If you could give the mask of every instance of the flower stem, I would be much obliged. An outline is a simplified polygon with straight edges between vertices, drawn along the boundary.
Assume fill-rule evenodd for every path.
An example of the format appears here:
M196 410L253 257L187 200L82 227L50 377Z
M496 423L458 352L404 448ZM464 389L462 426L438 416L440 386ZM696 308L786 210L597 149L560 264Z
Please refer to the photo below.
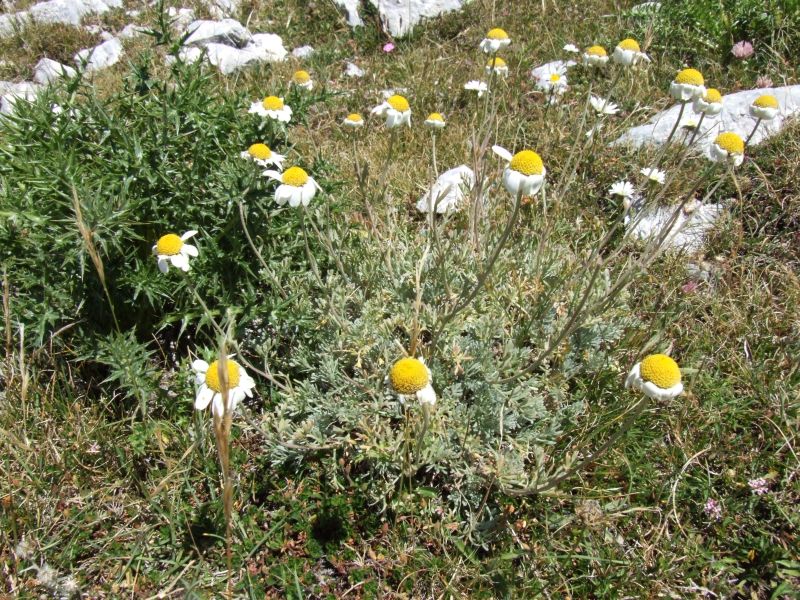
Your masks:
M760 124L762 120L760 117L759 119L757 119L756 123L753 129L746 139L745 142L745 146L749 145L750 142Z

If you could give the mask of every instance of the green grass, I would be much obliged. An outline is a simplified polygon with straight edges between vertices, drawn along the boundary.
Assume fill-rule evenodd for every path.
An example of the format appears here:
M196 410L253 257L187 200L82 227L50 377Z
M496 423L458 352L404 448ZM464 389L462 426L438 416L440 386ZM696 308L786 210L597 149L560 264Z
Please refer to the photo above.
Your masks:
M604 128L602 142L668 105L667 83L680 66L696 66L724 93L751 86L763 71L796 83L797 61L724 64L716 48L686 47L673 26L624 17L617 3L597 0L574 7L508 2L473 2L465 11L425 23L388 55L379 50L387 38L372 25L352 33L330 3L288 1L242 5L251 30L280 33L288 49L309 42L317 53L301 65L326 84L309 96L286 96L296 115L289 129L261 129L246 113L250 102L269 93L287 93L286 81L301 62L259 66L229 78L196 67L164 67L163 48L138 40L114 72L48 92L0 130L0 207L5 299L0 517L3 593L25 598L66 592L65 578L73 577L86 597L219 597L226 589L225 529L220 471L208 414L194 411L189 355L213 360L219 340L210 320L233 325L241 356L292 388L286 392L254 372L258 395L233 417L233 595L254 598L551 598L692 597L791 598L799 592L797 444L800 337L799 142L797 124L753 152L720 191L730 208L696 262L708 275L687 289L686 257L663 255L565 341L533 376L505 386L491 382L522 370L544 347L586 281L584 254L620 213L606 192L611 183L650 163L655 153L597 146L579 160L573 185L550 204L547 222L538 201L522 206L520 222L485 289L432 343L436 324L461 288L476 279L511 210L511 199L495 185L474 247L463 212L439 225L446 269L425 274L420 337L439 395L419 467L409 474L402 468L403 414L382 379L414 337L414 272L429 236L413 205L432 179L430 133L419 126L428 112L442 111L449 123L436 141L439 170L474 160L467 140L481 124L463 82L480 77L485 59L475 48L490 22L505 27L515 41L506 54L512 75L497 92L498 116L488 143L537 149L547 165L549 187L568 174L567 164L588 89L606 91L611 79L575 69L562 104L547 108L527 75L532 67L562 55L564 43L612 45L630 34L645 42L653 66L623 79L612 96L624 111ZM547 493L520 498L509 493L534 464L534 448L550 468L584 440L601 441L635 397L621 385L633 361L653 351L667 351L681 362L686 392L669 403L652 403L607 453ZM328 238L309 229L307 250L297 211L275 207L271 188L238 153L259 140L308 170L323 188L306 215ZM351 110L367 115L388 87L408 87L415 126L399 134L383 191L378 185L390 136L371 118L354 147L338 123ZM201 252L188 277L159 274L149 248L162 233L198 228ZM24 61L12 43L0 47L0 57L16 59L14 77L54 49L52 31L39 27L24 31ZM669 204L685 193L703 161L692 157L664 200ZM642 253L615 236L609 278ZM74 186L94 247L82 240L71 194ZM777 56L797 43L796 31L776 29ZM362 81L344 78L344 62L352 58L368 73ZM535 258L545 222L553 225L542 266ZM746 482L759 476L769 480L769 494L754 496ZM378 217L377 233L370 233L363 193L367 192ZM239 202L264 265L243 236ZM709 498L723 506L718 522L703 512ZM52 102L77 111L68 119L51 116ZM371 177L366 188L352 176L356 161ZM92 259L103 261L107 298ZM501 168L489 157L487 175L495 181Z

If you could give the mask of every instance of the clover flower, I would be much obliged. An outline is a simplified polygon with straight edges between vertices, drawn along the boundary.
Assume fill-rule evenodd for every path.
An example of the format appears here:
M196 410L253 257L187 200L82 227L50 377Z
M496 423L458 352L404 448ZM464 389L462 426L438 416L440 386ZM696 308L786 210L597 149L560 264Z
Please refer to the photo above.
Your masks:
M525 196L532 196L539 192L545 180L546 170L540 156L532 150L523 150L513 155L503 147L495 145L492 151L509 163L503 174L503 185L509 193L516 196L520 193Z
M487 32L486 36L479 45L480 49L487 54L495 54L501 49L507 47L511 42L511 41L507 33L502 29L498 28L494 28Z
M614 115L619 112L619 108L615 103L611 102L607 99L601 98L592 94L590 97L590 104L597 113L601 115Z
M665 171L655 168L642 168L639 172L643 175L650 181L660 184L664 184L666 176Z
M616 46L612 55L614 62L623 66L631 66L643 61L650 62L650 58L646 54L642 52L640 47L637 41L631 38L625 38Z
M430 369L425 365L424 360L411 357L405 357L394 363L389 372L387 379L392 389L400 398L401 402L410 397L415 397L420 404L426 404L433 406L436 402L436 395L432 385L432 375Z
M584 64L591 66L603 66L607 64L609 60L609 57L605 48L598 45L594 45L589 47L584 51L582 56Z
M371 114L375 114L386 118L386 127L393 128L406 123L410 128L411 122L411 112L408 100L403 96L397 94L393 94L387 98L384 102L372 109Z
M485 70L488 76L493 72L498 75L505 78L509 75L509 71L506 61L499 57L494 57L489 59L486 65Z
M463 86L465 90L473 91L477 91L478 98L482 97L484 93L488 91L488 84L485 82L477 80L471 80Z
M718 501L713 499L709 498L706 502L703 509L708 518L715 521L720 521L722 514L722 508Z
M248 112L251 114L256 114L263 117L277 120L284 123L288 123L291 119L292 113L292 109L284 103L283 99L275 96L267 96L261 101L252 103Z
M731 53L735 58L740 59L746 59L753 55L754 49L752 43L748 41L743 41L738 42L733 45L731 49Z
M321 189L314 179L308 175L306 171L300 167L292 166L282 173L271 170L264 171L262 175L282 183L276 189L274 197L276 202L279 206L284 206L288 201L289 206L294 208L302 204L305 208L314 197L317 191Z
M683 392L683 386L681 382L681 372L676 362L671 358L663 354L654 354L646 357L632 368L626 380L625 387L638 389L649 398L663 401L672 399L679 395Z
M254 143L247 150L240 153L240 157L254 162L261 167L275 166L280 170L285 159L285 156L272 152L269 147L262 143Z
M697 69L688 68L679 71L675 78L670 85L670 94L677 100L683 102L690 101L705 94L706 89L704 83L704 79L701 73Z
M571 53L579 53L580 49L575 45L571 43L567 43L569 44L564 45L562 49L563 51Z
M198 257L198 249L193 245L184 242L198 233L196 230L189 230L179 237L177 234L171 233L161 236L152 248L152 252L157 258L158 269L163 273L167 273L169 269L169 264L186 272L190 271L189 257Z
M360 114L356 113L351 113L343 120L342 124L346 127L353 128L353 129L360 128L364 126L364 119Z
M749 108L750 115L757 119L768 121L774 119L777 115L779 111L779 103L776 97L772 95L766 94L767 95L762 95L755 99Z
M292 83L296 86L305 90L312 90L314 86L313 80L308 72L304 70L298 70L293 74L292 79Z
M716 88L707 88L702 96L695 98L693 106L695 112L701 113L710 116L714 116L720 113L723 107L721 94Z
M223 397L223 384L218 359L210 363L199 359L192 362L192 368L195 373L195 383L197 387L195 403L195 410L204 410L211 404L213 414L218 417L222 417L224 413ZM223 362L227 381L227 407L228 411L234 411L237 405L246 397L252 397L252 391L255 386L255 382L240 365L229 358Z
M446 122L443 117L440 113L435 112L430 114L424 122L425 126L436 130L444 128L446 124Z
M763 495L769 492L770 487L768 481L764 478L756 478L748 481L748 485L754 495Z

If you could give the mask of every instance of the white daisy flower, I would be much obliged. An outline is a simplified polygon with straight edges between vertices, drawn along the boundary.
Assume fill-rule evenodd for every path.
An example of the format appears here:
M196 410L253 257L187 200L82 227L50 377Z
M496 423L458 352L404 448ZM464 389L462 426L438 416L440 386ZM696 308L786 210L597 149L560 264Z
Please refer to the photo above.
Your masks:
M779 111L779 104L777 98L772 95L761 95L750 105L749 110L751 116L757 119L768 121L774 119L777 115Z
M285 105L283 99L275 96L267 96L261 101L252 103L248 112L251 114L256 114L260 116L277 120L281 122L287 123L291 120L292 110L288 105Z
M471 80L465 84L464 87L465 90L473 91L477 91L478 98L482 97L484 93L488 90L488 86L486 82L481 81L477 80Z
M585 50L582 56L584 64L591 66L603 66L607 64L609 60L609 57L605 48L598 45L593 45Z
M499 50L508 46L511 42L511 41L507 34L503 29L497 28L493 28L486 34L486 38L483 39L479 46L481 50L487 54L496 54Z
M720 113L723 107L721 94L716 88L707 88L704 94L694 99L693 107L695 112L704 114L707 116L714 116Z
M532 150L523 150L513 155L503 147L496 145L492 148L496 154L509 163L503 174L503 185L509 193L515 196L520 192L525 196L532 196L539 192L545 180L546 170L540 156Z
M554 64L548 66L540 71L536 81L536 87L545 92L554 95L560 95L566 92L568 86L566 74L567 70L565 66L560 64L558 65Z
M199 359L192 362L192 368L196 374L195 381L197 388L195 403L196 410L204 410L211 404L213 414L218 417L222 417L224 413L223 396L223 386L218 359L210 363ZM255 382L239 364L229 358L224 361L224 368L227 373L227 407L228 411L234 411L239 403L246 397L252 397L252 391L255 386Z
M623 66L631 66L643 61L650 62L650 58L646 54L642 52L638 43L633 38L626 38L616 46L612 55L614 62Z
M372 109L371 114L376 114L386 118L386 123L387 127L392 128L405 124L411 127L411 113L408 101L404 96L396 94L390 96L381 104Z
M446 123L443 117L440 113L435 112L430 114L424 122L425 126L426 126L435 130L441 129L445 127Z
M422 358L405 357L399 360L391 367L387 379L393 391L398 394L401 402L410 397L415 397L420 404L436 405L436 394L432 386L432 374Z
M303 70L297 70L293 75L291 80L294 85L305 90L312 90L314 86L314 83L310 75L307 71Z
M485 67L485 71L487 75L491 75L493 72L498 75L505 78L509 75L509 71L506 61L499 57L494 57L489 59Z
M619 111L619 107L614 103L606 99L594 95L590 95L590 104L598 114L605 115L616 115Z
M624 198L631 198L637 193L634 185L626 180L621 180L614 183L611 187L608 192L610 195L623 197Z
M676 362L671 358L663 354L654 354L646 357L632 368L626 380L625 387L637 389L650 398L663 401L670 400L683 393L683 386L681 382L681 372Z
M275 166L280 170L285 159L285 156L272 152L269 147L262 143L254 143L247 150L240 153L240 157L254 162L261 167Z
M709 148L709 157L713 162L731 163L735 166L741 165L744 159L745 142L739 135L733 132L724 132L719 134Z
M697 69L688 68L679 71L675 78L670 85L670 93L672 97L681 102L687 102L703 96L706 91L702 74Z
M351 113L343 120L342 124L346 127L355 129L360 128L364 126L364 119L360 114L356 113Z
M563 46L562 50L566 52L573 53L578 53L580 52L579 48L575 45L570 43Z
M157 258L158 269L163 273L167 273L169 269L169 264L186 272L190 271L189 257L198 257L198 249L193 245L184 242L198 233L196 230L189 230L179 237L177 234L171 233L162 236L152 248L152 252Z
M661 184L664 184L666 176L665 171L655 168L642 168L639 172L643 175L650 181Z
M288 202L290 207L296 207L301 204L306 208L315 195L317 190L322 190L314 179L307 174L301 167L293 166L282 173L270 170L265 171L262 175L281 182L275 192L275 200L279 206L283 206Z

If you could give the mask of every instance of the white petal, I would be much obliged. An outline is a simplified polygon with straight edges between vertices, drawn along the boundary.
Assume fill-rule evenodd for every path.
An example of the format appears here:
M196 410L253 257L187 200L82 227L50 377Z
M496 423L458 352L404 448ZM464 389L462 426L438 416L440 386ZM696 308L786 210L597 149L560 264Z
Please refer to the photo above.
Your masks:
M167 258L163 256L159 256L157 262L159 270L163 273L167 273L168 271L168 260Z
M199 232L196 230L189 230L182 235L180 239L183 241L185 241L196 235Z
M181 252L189 256L197 257L199 253L197 248L193 245L188 244L184 244L181 249Z
M171 263L177 268L179 268L184 271L189 271L189 263L188 259L185 255L181 254L177 254L170 257Z
M274 180L280 181L282 180L282 176L280 172L273 170L267 170L262 173L262 176L268 177Z
M213 414L219 417L222 417L224 412L224 408L222 400L221 394L215 393L213 397L212 406L212 410Z
M435 391L430 384L424 388L416 393L417 400L422 404L427 404L431 406L435 405L437 399Z
M209 367L209 363L201 359L197 359L192 362L191 366L194 371L198 373L206 373Z
M203 384L196 397L195 406L196 410L203 410L207 408L214 394L212 390Z
M288 201L289 201L293 198L295 187L283 184L276 189L275 195L275 199L278 204L282 206Z
M640 367L641 363L636 363L629 373L626 379L625 386L627 388L634 387L638 389L641 381L640 372Z
M513 157L511 153L506 149L501 146L497 145L493 145L492 148L493 152L504 160L510 162Z

